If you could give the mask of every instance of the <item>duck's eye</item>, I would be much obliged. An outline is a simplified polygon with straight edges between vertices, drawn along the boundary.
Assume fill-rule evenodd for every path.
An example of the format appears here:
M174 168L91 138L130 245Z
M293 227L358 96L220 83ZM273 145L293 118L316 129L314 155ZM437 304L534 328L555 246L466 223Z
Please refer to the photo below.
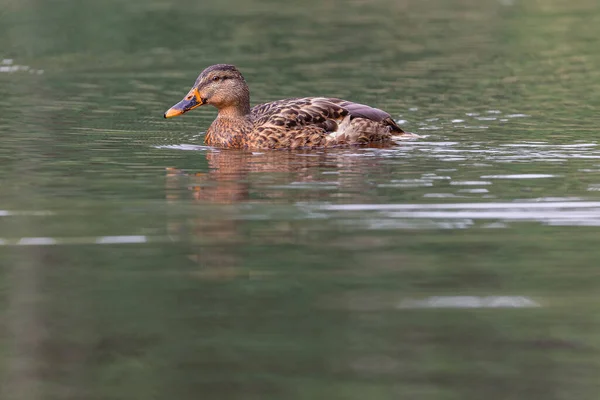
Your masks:
M216 82L220 80L221 78L218 76L216 76L212 78L212 81Z

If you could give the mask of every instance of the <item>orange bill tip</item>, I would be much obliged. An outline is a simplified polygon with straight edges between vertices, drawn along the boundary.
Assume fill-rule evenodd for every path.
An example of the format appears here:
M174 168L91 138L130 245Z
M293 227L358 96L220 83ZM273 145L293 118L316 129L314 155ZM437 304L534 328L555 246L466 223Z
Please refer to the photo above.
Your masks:
M181 109L171 108L164 113L164 118L170 118L183 114L183 112Z

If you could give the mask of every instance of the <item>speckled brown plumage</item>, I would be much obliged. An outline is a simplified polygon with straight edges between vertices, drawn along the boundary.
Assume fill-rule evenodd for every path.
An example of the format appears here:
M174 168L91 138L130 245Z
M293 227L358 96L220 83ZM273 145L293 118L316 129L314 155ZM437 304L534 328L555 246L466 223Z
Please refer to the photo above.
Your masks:
M272 149L280 148L308 148L366 144L390 142L393 136L407 135L386 112L361 104L334 98L314 97L287 99L262 104L249 108L249 89L241 73L232 65L219 64L209 67L202 72L185 98L165 113L166 118L182 114L201 105L208 104L215 106L219 112L217 117L206 132L205 144L225 148Z

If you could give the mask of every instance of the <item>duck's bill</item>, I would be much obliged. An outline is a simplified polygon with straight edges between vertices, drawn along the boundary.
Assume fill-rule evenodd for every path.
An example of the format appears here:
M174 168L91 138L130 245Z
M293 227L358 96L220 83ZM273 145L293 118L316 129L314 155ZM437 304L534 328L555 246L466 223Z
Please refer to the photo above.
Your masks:
M198 91L194 89L182 100L173 106L168 110L164 113L164 118L169 118L184 114L186 112L203 105L205 103Z

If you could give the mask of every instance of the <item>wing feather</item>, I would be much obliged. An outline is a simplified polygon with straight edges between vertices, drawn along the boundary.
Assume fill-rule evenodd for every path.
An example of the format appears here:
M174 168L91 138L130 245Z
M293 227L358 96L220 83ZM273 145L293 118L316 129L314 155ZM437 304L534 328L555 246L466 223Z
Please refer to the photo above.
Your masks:
M304 127L315 125L324 127L324 125L332 127L332 123L326 123L327 120L341 121L349 112L340 105L330 101L325 98L316 98L299 98L282 100L258 105L252 108L251 112L255 126L267 125L271 125L289 128L294 127Z
M308 97L281 100L258 105L252 108L251 113L256 134L255 141L261 145L269 148L300 147L308 147L355 142L359 143L372 141L383 140L390 137L392 132L403 133L402 129L398 126L388 113L376 108L361 104L334 98Z

